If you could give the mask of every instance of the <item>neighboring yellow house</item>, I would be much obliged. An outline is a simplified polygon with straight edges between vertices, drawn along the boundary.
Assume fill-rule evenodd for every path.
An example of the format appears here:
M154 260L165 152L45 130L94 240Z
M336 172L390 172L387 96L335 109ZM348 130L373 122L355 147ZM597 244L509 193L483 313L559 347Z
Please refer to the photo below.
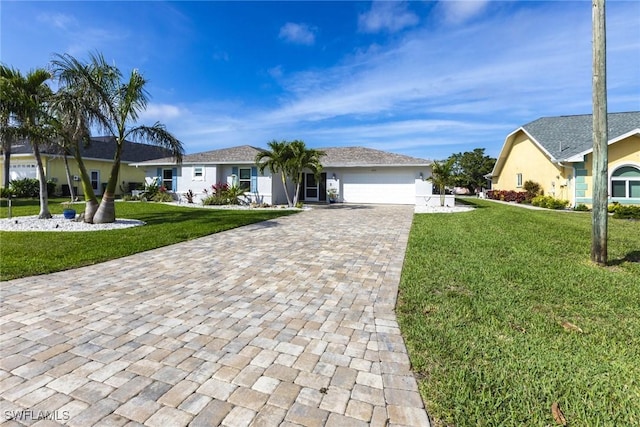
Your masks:
M128 193L145 182L145 171L129 165L132 163L166 157L171 155L169 151L160 147L126 141L123 149L119 180L120 184L116 190L116 194ZM108 180L115 152L115 137L93 137L88 147L83 147L81 151L85 166L90 176L93 188L97 196L102 194ZM67 180L63 157L58 147L41 147L41 153L47 180L53 180L56 184L55 194L69 196L69 185ZM28 143L18 142L12 146L10 161L10 180L26 178L38 178L36 162L32 152L32 148ZM69 167L76 195L83 196L82 186L79 177L79 168L73 156L68 156ZM4 161L0 157L0 171L4 171ZM4 181L4 173L0 173L0 180Z
M592 160L593 156L592 123L592 115L549 117L541 118L523 126L508 135L506 139L491 175L493 189L523 191L523 182L534 181L540 185L546 195L569 201L571 206L579 204L592 205ZM608 113L608 151L609 201L624 204L640 204L640 112Z

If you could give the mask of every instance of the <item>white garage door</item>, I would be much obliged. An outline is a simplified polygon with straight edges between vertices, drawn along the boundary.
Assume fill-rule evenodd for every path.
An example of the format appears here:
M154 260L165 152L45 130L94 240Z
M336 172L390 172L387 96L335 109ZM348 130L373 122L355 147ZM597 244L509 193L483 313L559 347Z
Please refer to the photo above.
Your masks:
M347 203L365 203L388 204L415 204L415 179L413 171L399 170L395 170L387 171L379 169L375 171L369 170L345 173L342 178L343 201Z

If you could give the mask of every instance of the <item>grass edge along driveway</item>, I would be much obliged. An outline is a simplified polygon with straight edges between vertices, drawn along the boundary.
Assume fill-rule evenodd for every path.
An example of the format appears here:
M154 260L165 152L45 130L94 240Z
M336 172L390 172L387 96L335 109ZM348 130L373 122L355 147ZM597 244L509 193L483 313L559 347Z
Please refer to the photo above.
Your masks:
M123 202L117 204L117 217L145 221L147 225L116 230L80 232L0 232L0 280L5 280L55 272L94 264L185 241L246 225L272 219L298 212L293 210L280 209L250 210L202 209L155 203ZM14 208L13 215L37 215L38 210L37 202ZM62 208L55 203L51 205L52 214L62 213ZM2 208L2 214L6 218L6 208Z
M423 398L435 426L533 426L558 425L551 410L555 402L569 426L607 426L640 425L640 255L640 222L609 219L609 266L603 268L590 264L591 214L530 210L477 200L478 209L468 213L415 215L410 236L399 291L397 314Z

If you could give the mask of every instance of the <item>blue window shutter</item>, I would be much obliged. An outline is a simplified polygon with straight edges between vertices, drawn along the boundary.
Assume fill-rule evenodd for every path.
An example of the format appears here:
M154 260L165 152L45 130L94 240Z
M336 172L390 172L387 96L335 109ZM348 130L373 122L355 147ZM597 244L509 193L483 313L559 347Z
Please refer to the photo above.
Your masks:
M253 166L252 168L251 166L251 178L250 191L254 193L257 192L257 184L258 174L257 167Z
M157 168L157 180L158 180L157 184L160 185L162 184L162 168Z
M238 176L239 171L237 166L233 166L235 167L232 167L232 174Z
M172 170L172 188L174 192L177 191L177 168L174 167Z

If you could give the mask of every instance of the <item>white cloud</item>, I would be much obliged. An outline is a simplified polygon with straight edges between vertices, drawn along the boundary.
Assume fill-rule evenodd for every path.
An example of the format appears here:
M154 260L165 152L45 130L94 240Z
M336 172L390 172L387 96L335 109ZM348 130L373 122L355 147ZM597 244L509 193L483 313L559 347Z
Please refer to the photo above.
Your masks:
M178 107L173 105L165 104L158 104L150 103L144 111L139 114L140 121L147 122L159 122L163 123L169 120L172 120L180 117L183 115L183 111Z
M446 21L455 24L460 24L469 20L483 11L489 2L489 0L441 0L438 5L438 6L443 14Z
M312 45L315 43L315 35L316 29L305 24L300 24L288 22L280 28L279 38L293 44Z
M54 13L48 14L42 13L37 16L37 20L42 23L44 23L59 29L66 30L70 29L72 27L77 27L77 20L72 16L60 13Z
M418 16L408 10L407 3L394 1L373 1L371 9L367 12L358 16L358 27L361 32L370 33L375 33L383 31L394 32L416 25L419 21Z

